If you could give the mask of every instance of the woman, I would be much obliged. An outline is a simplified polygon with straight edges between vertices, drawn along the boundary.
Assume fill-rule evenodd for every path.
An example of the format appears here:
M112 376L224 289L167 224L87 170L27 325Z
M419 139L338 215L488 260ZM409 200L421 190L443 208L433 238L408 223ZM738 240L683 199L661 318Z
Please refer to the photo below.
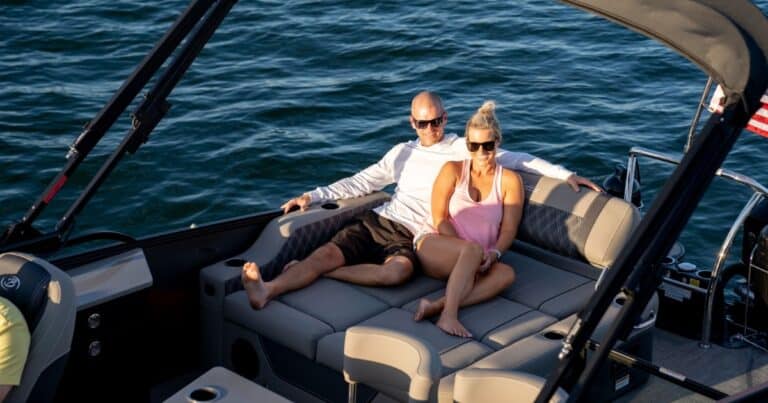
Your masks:
M524 200L523 185L518 174L502 167L496 161L496 151L501 142L501 130L495 114L495 103L487 100L468 121L465 132L467 147L471 155L469 160L448 162L442 168L433 187L432 200L433 232L416 238L416 251L426 274L438 278L448 278L445 296L435 301L421 300L414 318L419 320L439 313L438 327L450 334L463 337L472 337L471 333L458 321L458 307L479 303L497 295L514 281L515 275L512 267L500 261L501 251L509 248L515 239L522 212Z

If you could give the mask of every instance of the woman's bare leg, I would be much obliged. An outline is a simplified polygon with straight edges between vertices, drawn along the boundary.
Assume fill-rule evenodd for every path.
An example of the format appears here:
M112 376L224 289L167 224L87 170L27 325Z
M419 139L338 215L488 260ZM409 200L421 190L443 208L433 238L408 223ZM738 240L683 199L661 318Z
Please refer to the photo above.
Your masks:
M445 300L442 312L436 325L447 333L462 337L471 337L471 333L459 322L458 317L459 303L468 295L474 284L474 277L479 267L483 257L483 248L477 244L460 240L455 238L436 235L426 237L421 243L417 252L422 260L425 270L429 274L443 275L450 264L451 258L455 258L453 266L450 271L446 288Z
M492 265L489 270L485 273L478 274L473 288L460 303L460 307L470 306L487 300L496 296L513 283L515 279L515 273L513 268L505 263L497 262ZM424 299L420 301L419 311L423 310L423 313L419 319L436 315L442 312L445 302L445 295L437 300L431 301Z

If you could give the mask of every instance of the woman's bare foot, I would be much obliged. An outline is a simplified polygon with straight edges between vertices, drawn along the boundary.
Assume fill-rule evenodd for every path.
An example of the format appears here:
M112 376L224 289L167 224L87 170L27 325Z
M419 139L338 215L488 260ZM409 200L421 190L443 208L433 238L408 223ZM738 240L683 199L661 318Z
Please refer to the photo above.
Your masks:
M285 272L295 265L301 261L297 260L294 259L284 265L281 272L283 273Z
M452 318L442 314L436 324L442 330L449 334L461 337L472 337L472 334L459 322L457 318Z
M249 262L244 264L241 275L241 279L249 299L250 305L255 309L261 309L266 305L269 300L269 292L263 280L262 280L258 266L254 262Z
M419 305L414 315L414 321L420 321L426 318L433 316L437 314L442 310L442 306L438 306L435 302L430 301L426 298L422 298L419 302Z

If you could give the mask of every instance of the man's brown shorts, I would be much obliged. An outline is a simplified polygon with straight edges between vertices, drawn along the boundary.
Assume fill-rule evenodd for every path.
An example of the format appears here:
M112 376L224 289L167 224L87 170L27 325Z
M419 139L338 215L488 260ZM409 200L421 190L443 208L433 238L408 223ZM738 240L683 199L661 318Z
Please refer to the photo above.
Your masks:
M352 265L364 263L382 264L389 258L393 256L403 256L407 258L417 267L418 261L412 245L414 235L403 225L380 216L371 210L367 210L354 218L331 239L332 243L339 247L345 257L345 265Z

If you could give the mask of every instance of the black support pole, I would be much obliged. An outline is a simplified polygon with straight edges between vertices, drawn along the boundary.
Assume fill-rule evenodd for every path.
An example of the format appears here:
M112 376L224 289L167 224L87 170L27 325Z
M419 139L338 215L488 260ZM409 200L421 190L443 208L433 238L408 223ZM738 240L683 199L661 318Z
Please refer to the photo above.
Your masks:
M214 0L195 0L184 12L129 77L112 98L88 125L71 146L65 166L33 204L22 220L9 226L0 238L0 251L9 250L15 243L30 244L22 241L31 241L41 234L32 227L33 223L61 189L77 168L146 84L210 8Z
M180 53L173 61L150 91L145 99L133 115L133 126L116 150L111 155L78 198L57 224L56 232L66 237L74 222L74 218L85 206L108 176L122 159L126 152L135 153L140 146L147 141L150 134L169 109L171 105L165 100L181 79L226 16L236 0L220 0L200 25L199 29L188 39Z

